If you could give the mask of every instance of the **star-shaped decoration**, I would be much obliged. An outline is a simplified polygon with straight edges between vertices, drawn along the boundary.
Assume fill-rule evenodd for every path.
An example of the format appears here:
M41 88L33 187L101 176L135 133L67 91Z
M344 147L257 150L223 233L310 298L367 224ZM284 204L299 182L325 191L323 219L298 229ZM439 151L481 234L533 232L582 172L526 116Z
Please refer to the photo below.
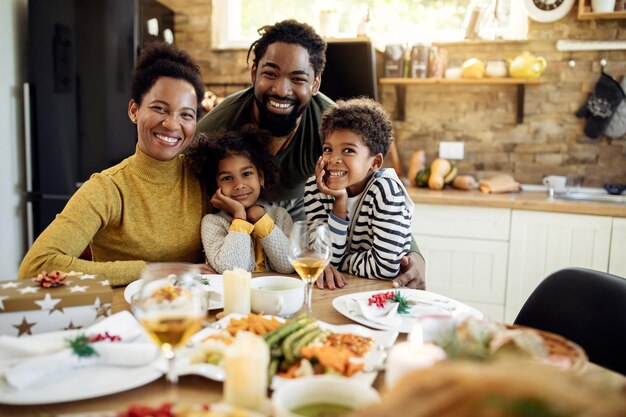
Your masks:
M80 277L81 280L92 279L96 279L96 275L86 274Z
M19 283L15 281L11 281L13 282L8 282L4 284L0 285L1 288L4 289L12 288L16 288L20 286L20 283Z
M106 280L101 281L100 285L102 286L106 286L110 285L109 281L105 279Z
M40 287L27 287L16 290L22 294L33 293L37 293L40 289Z
M69 289L71 293L78 292L86 292L88 286L83 286L78 285L74 286L69 288Z
M95 319L98 320L99 317L107 318L110 314L110 306L109 304L105 304L98 307L96 307L96 315Z
M51 297L50 293L46 293L46 294L43 300L35 301L34 302L38 305L39 305L42 310L53 310L49 313L51 314L55 309L56 304L58 304L61 300L60 298L54 299Z
M18 325L13 325L17 330L18 328L18 337L24 334L31 335L32 335L31 328L37 324L36 322L32 322L30 323L27 321L25 316L23 316L23 318L22 322Z
M63 329L66 330L71 330L80 329L83 327L81 326L75 326L71 320L68 326Z
M3 302L4 300L9 298L9 296L0 296L0 309L3 310L5 309Z

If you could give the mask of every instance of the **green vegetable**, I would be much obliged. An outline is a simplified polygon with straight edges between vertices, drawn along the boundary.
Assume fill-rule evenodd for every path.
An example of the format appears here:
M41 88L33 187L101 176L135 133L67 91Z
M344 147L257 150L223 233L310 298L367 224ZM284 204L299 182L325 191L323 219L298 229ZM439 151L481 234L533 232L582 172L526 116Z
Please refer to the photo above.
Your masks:
M285 357L286 362L291 363L295 362L296 358L292 349L292 344L298 339L305 337L306 334L319 328L316 322L312 322L288 335L282 342L282 347L283 353Z
M416 186L421 187L427 187L428 185L428 181L431 173L430 168L426 168L426 169L421 170L416 174L415 181Z

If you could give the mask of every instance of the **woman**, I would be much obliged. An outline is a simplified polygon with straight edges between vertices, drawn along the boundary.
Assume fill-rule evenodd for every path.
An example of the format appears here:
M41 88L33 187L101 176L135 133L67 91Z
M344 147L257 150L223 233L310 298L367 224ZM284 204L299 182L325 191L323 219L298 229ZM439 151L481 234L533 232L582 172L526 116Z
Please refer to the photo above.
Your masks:
M199 67L188 54L166 43L152 43L144 48L134 69L128 113L130 120L137 125L138 141L135 154L116 165L92 176L74 195L63 210L35 242L23 260L18 273L20 278L34 277L42 270L80 271L84 273L105 275L112 285L123 285L137 279L147 262L187 262L198 263L202 272L212 272L203 261L200 231L200 222L208 206L201 185L181 154L192 141L196 130L196 117L203 95L203 87ZM88 245L91 251L92 261L78 259Z

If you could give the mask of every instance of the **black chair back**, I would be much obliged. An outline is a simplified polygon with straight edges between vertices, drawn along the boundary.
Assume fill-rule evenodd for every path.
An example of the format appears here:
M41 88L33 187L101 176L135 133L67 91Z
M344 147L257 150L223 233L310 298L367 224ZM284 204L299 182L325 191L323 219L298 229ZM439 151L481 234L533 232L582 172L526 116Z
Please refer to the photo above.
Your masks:
M586 352L590 361L626 375L626 279L603 272L581 268L566 268L553 273L543 280L526 301L515 320L515 324L532 327L558 334L580 345Z

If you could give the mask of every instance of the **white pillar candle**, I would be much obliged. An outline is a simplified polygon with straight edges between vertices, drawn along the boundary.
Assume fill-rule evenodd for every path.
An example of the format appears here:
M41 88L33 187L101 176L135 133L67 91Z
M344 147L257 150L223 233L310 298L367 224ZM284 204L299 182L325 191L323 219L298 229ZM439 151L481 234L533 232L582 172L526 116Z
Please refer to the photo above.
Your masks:
M251 273L240 268L236 268L232 271L225 271L223 275L224 297L224 313L227 314L236 313L246 315L250 313L250 307L251 293L250 289L251 277Z
M403 377L407 374L418 369L431 366L436 362L446 358L445 352L440 347L433 344L426 343L418 347L413 346L410 342L400 342L395 345L389 353L386 365L385 376L385 386L389 391Z
M269 360L269 347L261 337L245 331L239 331L234 342L226 351L222 363L226 373L226 378L224 382L224 401L231 405L259 411L265 411Z

